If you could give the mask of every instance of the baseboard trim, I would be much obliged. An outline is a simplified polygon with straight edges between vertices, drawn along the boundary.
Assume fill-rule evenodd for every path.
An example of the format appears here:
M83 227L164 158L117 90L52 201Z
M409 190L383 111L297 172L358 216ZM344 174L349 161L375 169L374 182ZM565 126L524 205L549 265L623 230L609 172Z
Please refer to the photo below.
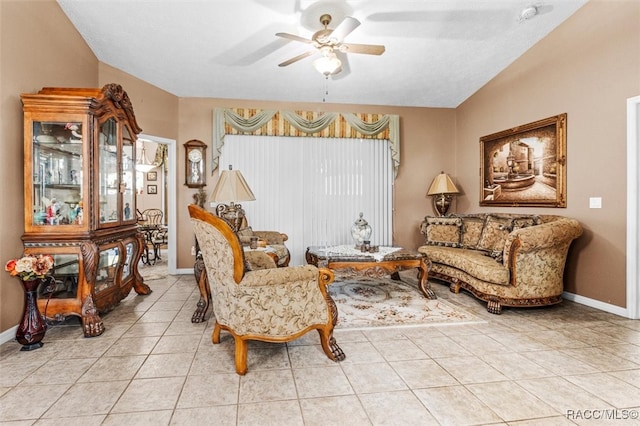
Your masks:
M607 312L627 318L631 318L631 313L625 308L582 296L573 293L563 292L563 298L567 300L571 301L601 310Z
M18 326L19 325L15 325L14 327L8 329L1 333L0 334L0 344L10 341L15 339L16 333Z
M176 275L183 275L192 274L194 273L194 269L192 268L179 268L181 269L176 269Z

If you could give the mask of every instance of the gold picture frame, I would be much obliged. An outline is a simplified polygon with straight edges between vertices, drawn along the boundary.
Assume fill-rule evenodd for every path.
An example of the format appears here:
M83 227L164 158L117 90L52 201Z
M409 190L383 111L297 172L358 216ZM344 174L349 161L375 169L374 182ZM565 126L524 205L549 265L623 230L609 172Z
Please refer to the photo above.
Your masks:
M157 181L157 171L150 171L148 172L147 173L147 181Z
M567 113L557 115L486 136L480 137L480 206L541 207L566 207L566 129Z
M147 185L147 193L150 194L157 194L157 185Z

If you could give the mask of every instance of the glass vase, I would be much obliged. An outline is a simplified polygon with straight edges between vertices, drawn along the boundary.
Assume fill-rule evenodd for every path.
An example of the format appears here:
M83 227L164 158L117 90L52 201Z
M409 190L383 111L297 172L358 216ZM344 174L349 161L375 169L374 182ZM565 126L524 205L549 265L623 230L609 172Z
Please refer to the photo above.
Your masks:
M372 228L368 223L363 217L363 213L361 212L358 219L354 223L351 229L351 234L356 243L356 248L361 248L365 241L370 242L372 232Z

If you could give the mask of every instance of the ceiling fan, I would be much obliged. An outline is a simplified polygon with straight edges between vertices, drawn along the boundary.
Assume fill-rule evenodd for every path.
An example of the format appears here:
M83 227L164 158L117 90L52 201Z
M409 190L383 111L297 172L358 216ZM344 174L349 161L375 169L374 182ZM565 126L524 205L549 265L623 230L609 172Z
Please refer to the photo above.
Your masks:
M309 39L293 34L278 32L276 36L304 43L313 45L314 49L301 54L279 64L280 67L284 67L319 52L322 56L313 63L315 68L327 77L340 72L342 63L335 53L351 53L375 55L381 55L385 50L385 46L381 45L377 45L344 43L343 39L361 24L357 19L348 16L334 29L327 28L333 18L328 14L324 14L320 16L320 23L325 27L318 31Z

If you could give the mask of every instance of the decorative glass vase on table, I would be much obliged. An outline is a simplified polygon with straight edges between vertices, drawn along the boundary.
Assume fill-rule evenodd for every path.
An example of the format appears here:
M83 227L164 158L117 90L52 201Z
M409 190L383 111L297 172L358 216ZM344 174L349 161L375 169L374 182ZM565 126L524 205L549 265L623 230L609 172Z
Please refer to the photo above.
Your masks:
M19 259L12 259L6 263L5 269L11 276L15 276L19 278L23 287L25 304L23 316L16 332L16 340L23 345L21 351L28 351L37 349L43 346L42 339L43 339L47 328L45 319L39 311L37 304L37 292L39 285L54 278L46 275L53 269L54 263L53 257L49 255L39 255L37 256L25 256Z
M356 243L356 249L361 249L370 245L370 240L372 232L372 228L368 223L363 217L363 213L361 212L358 219L354 223L351 229L351 234Z

